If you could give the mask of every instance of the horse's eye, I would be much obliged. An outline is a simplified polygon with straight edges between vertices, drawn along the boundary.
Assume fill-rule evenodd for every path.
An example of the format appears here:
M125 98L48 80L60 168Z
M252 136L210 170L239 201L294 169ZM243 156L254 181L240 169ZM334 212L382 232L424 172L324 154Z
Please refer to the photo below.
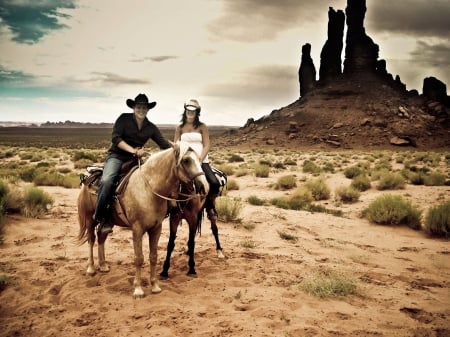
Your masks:
M184 158L182 161L182 163L186 165L189 164L190 160L189 158Z

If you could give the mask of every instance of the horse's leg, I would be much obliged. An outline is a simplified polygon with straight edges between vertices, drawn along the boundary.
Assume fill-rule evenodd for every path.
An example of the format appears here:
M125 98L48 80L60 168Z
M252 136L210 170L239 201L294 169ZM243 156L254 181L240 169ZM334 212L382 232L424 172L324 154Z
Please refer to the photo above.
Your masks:
M162 223L159 223L147 232L149 236L149 249L150 271L150 278L152 289L152 293L157 293L161 292L161 288L159 287L158 280L156 274L157 254L158 244L161 233Z
M109 272L110 268L106 261L105 254L105 243L107 238L107 234L102 234L101 231L101 227L100 229L98 225L97 235L98 239L98 252L99 266L99 270L102 272Z
M94 265L94 260L93 249L95 242L96 238L93 226L91 221L87 221L85 220L87 223L87 227L86 227L89 249L88 266L86 272L86 274L91 276L95 274L96 272ZM91 218L92 217L87 218L90 220Z
M220 258L225 258L222 248L220 244L218 232L218 228L216 223L217 219L217 213L214 206L214 208L208 210L207 213L208 219L210 220L212 233L215 239L216 245L216 251L219 259Z
M188 249L187 254L189 258L188 264L189 268L187 275L192 277L196 277L195 264L194 256L195 246L195 238L197 231L197 218L195 217L190 217L190 219L186 219L188 222L189 226L189 230Z
M160 279L165 279L169 278L168 271L170 267L171 255L174 249L175 245L176 236L178 227L181 220L181 213L172 213L171 212L169 222L170 220L170 230L169 239L167 247L166 258L163 265L163 269L161 273L160 274Z
M141 229L135 229L135 227L140 227L136 224L133 228L133 240L135 259L135 272L134 287L135 285L134 294L134 298L139 298L144 296L144 292L142 288L141 271L144 260L142 249L142 238L143 234Z

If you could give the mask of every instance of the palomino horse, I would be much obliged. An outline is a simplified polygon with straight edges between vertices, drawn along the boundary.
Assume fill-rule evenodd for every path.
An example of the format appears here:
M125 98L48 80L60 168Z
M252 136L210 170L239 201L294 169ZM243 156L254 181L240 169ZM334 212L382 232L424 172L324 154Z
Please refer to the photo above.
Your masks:
M185 142L174 143L172 148L158 152L149 157L144 164L130 174L128 184L118 198L111 217L112 223L119 226L131 228L134 248L135 262L134 297L144 297L141 279L141 270L144 260L142 249L142 238L145 232L149 237L150 280L153 294L162 291L159 287L156 275L157 247L161 232L162 222L167 214L168 204L166 198L176 192L180 182L195 182L207 194L209 190L209 185L201 168L198 157L192 149ZM81 244L88 241L89 245L89 257L87 271L88 276L95 274L93 252L93 247L96 239L92 216L94 212L97 197L89 187L83 184L78 199L78 217L80 228L77 240ZM104 246L107 236L97 230L99 269L104 272L110 271L106 262Z
M214 211L207 215L211 223L211 229L215 239L217 256L222 259L226 257L223 254L219 239L218 230L216 222L217 218L217 214L215 210L215 196L208 195L206 198L202 195L196 193L192 185L182 183L180 187L178 207L170 211L170 234L167 249L166 258L163 265L163 269L160 275L161 280L169 277L168 272L170 265L171 255L174 249L177 230L179 225L184 218L187 222L189 227L189 237L187 246L188 264L189 267L187 275L196 277L194 254L196 232L200 232L204 209L206 205ZM224 176L225 182L222 184L226 184L226 176Z

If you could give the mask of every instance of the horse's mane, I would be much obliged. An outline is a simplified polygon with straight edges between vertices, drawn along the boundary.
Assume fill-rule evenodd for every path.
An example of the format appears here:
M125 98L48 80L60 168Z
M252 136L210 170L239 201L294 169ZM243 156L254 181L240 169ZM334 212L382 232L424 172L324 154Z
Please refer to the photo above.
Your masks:
M145 164L150 165L153 163L157 163L161 158L160 157L164 156L166 153L174 149L174 150L179 152L178 159L177 163L175 164L179 165L182 158L190 148L189 144L183 141L179 141L175 143L173 143L172 147L167 149L156 152L150 155L150 156L145 162Z

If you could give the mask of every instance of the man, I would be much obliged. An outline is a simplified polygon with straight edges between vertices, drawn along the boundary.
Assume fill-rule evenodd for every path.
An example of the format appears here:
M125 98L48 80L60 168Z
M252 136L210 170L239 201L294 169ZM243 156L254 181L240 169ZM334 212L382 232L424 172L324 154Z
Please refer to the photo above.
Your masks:
M126 101L127 106L133 109L133 113L125 113L121 114L114 124L112 134L112 143L108 151L98 191L98 199L94 217L95 225L100 223L100 230L102 234L108 234L112 232L112 225L109 221L111 204L114 193L119 177L122 164L128 161L135 159L139 160L145 153L143 147L150 138L162 149L166 149L170 147L169 143L162 135L157 126L150 122L147 118L148 111L156 106L156 102L149 102L148 97L144 94L138 94L134 100L130 99Z

